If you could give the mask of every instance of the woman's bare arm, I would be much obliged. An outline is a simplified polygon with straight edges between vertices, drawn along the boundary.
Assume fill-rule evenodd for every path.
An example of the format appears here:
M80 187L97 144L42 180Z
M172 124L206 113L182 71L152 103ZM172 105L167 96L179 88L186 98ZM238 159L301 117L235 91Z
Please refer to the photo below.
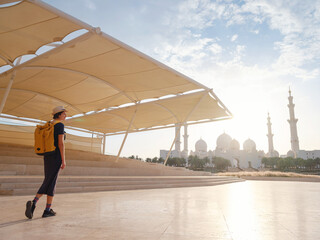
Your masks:
M62 169L64 169L66 165L65 156L65 149L64 138L64 134L59 134L58 137L58 144L60 151L62 161L61 168Z

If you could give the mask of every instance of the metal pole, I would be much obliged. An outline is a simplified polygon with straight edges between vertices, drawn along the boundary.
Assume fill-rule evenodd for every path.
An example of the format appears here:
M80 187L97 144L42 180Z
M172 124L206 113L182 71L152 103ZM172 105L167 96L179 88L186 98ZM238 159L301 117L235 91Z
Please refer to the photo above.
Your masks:
M0 115L2 112L4 107L8 96L12 86L14 78L16 74L15 70L12 74L11 78L8 84L3 97L0 107Z
M106 142L106 134L104 134L103 137L103 154L102 152L103 156L105 154Z
M92 153L93 144L94 132L92 132L91 145L91 151Z
M129 130L136 115L137 109L136 109L129 124L129 125L125 134L125 136L122 143L120 148L115 162L118 162L118 160L120 156L121 152L127 137Z
M38 59L42 59L47 57L54 53L62 51L64 49L74 45L79 42L83 41L91 37L93 34L92 32L88 32L76 38L71 40L70 41L60 45L60 46L46 52L38 56L31 59L20 64L17 63L14 67L0 74L8 73L6 74L8 74L15 71L16 70L21 69L27 66L28 66L35 61L38 61Z
M15 69L14 71L12 71L11 79L10 80L4 94L0 107L0 114L1 114L3 110L9 94L15 77L16 73ZM20 63L22 59L21 55L17 60L16 65L16 66L20 65Z
M184 120L183 123L186 123L191 114L197 109L199 105L206 95L207 95L208 91L205 91L205 92L198 102L189 113Z
M213 91L211 88L210 91L211 94L217 101L227 112L227 114L228 112L230 116L233 116L231 112L229 110L222 102Z
M180 131L176 131L174 140L173 141L169 151L165 160L164 165L166 165L168 159L170 155L170 154L172 151L173 146L177 138L178 134L180 134Z
M205 92L201 98L198 102L189 113L186 117L183 122L185 123L193 112L194 112L199 105L200 103L207 94L208 92L208 90L206 91ZM172 150L172 148L174 144L174 143L176 140L178 133L177 135L177 131L175 137L175 138L172 144L166 159L164 163L164 165L166 165L168 158Z

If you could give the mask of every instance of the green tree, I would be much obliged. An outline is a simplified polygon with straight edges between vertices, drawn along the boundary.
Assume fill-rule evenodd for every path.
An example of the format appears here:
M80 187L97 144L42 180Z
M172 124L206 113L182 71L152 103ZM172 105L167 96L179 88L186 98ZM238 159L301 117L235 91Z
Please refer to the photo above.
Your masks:
M212 161L214 165L214 169L218 171L222 171L227 170L228 167L232 165L231 164L229 160L227 159L225 159L221 157L214 157Z
M320 158L316 158L315 161L316 165L316 169L319 169L320 167Z
M152 159L148 157L147 159L146 157L146 162L157 163L163 164L164 163L164 159L156 157L153 157ZM133 158L134 160L134 156L133 155L130 157L128 158Z
M210 162L208 158L201 159L197 156L189 156L188 158L189 168L193 170L204 170L205 165Z
M313 159L307 159L305 163L305 167L311 171L315 169L316 165L316 161Z
M167 163L167 165L172 166L178 167L182 167L186 165L186 160L183 158L173 157L175 158L168 158Z
M159 163L164 164L165 159L164 161L164 159L160 157L157 161Z
M264 164L264 167L269 168L270 166L269 162L269 158L265 157L263 157L261 161L262 164Z

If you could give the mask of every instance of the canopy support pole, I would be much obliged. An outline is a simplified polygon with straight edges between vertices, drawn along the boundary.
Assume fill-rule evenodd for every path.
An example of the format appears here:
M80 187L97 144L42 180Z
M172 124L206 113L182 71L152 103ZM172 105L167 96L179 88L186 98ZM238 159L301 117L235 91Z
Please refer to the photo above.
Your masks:
M198 107L200 103L204 98L207 94L209 90L206 90L205 92L198 102L189 113L184 120L185 121L181 121L184 123L187 122L187 121L190 116ZM177 135L177 131L173 142L170 149L168 154L167 155L166 159L164 163L165 166L166 164L168 159L175 141L176 141Z
M16 73L15 70L12 74L12 75L5 91L0 107L0 114L1 114L5 105L6 101L11 89L13 82L13 81L15 77Z
M106 134L104 134L103 137L103 150L102 154L104 155L105 154L106 144Z
M129 130L131 127L132 123L135 118L137 110L137 107L132 117L126 132L120 148L115 162L118 162L118 160L120 156L122 150L125 142L127 138L129 131Z
M229 110L221 101L213 91L214 90L210 89L210 93L213 97L213 98L217 100L220 105L225 109L227 113L229 113L230 116L233 116L231 112Z
M16 73L15 69L12 73L11 77L4 94L0 107L0 114L1 114L3 110L7 100L7 98L9 94L15 77ZM17 60L16 65L16 66L19 65L22 59L21 55Z
M93 143L94 133L92 130L91 135L92 133L91 142L91 153L93 148Z
M178 134L180 134L180 131L176 131L176 133L174 139L172 143L169 151L164 162L164 165L166 165L168 159L172 151L173 146L177 138ZM179 124L175 125L177 126L181 125Z

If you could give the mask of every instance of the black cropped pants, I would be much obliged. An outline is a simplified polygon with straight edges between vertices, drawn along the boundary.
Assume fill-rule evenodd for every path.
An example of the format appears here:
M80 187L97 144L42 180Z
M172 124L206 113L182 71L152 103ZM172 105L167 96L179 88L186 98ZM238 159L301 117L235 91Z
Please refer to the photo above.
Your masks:
M57 148L55 152L53 155L44 156L44 169L45 177L43 182L37 193L40 194L45 194L49 196L54 196L56 184L59 172L62 162L60 151Z

